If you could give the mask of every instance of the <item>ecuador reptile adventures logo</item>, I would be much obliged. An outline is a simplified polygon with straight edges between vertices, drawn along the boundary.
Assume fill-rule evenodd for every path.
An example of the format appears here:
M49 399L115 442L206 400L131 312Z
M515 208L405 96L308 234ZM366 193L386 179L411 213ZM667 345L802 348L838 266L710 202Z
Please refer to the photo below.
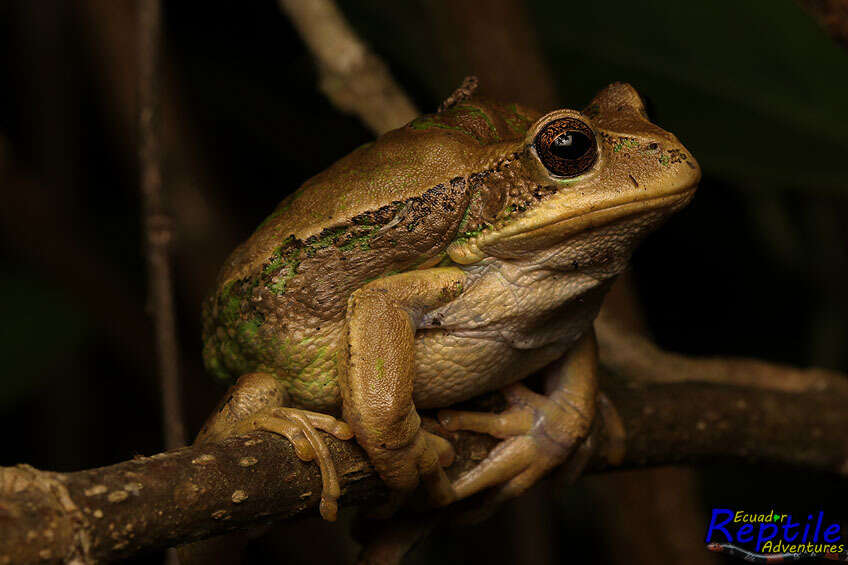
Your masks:
M848 562L848 552L840 523L826 517L823 511L795 516L791 513L773 510L763 513L758 513L714 507L706 534L707 549L736 556L748 562L763 563L777 563L814 558Z

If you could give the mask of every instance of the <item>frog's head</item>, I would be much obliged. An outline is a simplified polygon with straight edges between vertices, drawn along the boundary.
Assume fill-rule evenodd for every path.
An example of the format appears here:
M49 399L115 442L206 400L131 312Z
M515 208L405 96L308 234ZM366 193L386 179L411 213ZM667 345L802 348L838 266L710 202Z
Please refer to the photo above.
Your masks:
M473 263L486 256L523 257L535 250L548 248L575 235L609 226L626 224L626 246L631 246L663 219L685 205L693 195L700 177L699 165L674 135L651 123L639 94L629 84L615 83L602 90L583 112L572 110L557 110L544 115L529 126L523 138L504 145L499 166L493 173L503 205L496 217L471 219L448 250L452 260L464 264ZM491 191L491 182L481 178L480 191Z

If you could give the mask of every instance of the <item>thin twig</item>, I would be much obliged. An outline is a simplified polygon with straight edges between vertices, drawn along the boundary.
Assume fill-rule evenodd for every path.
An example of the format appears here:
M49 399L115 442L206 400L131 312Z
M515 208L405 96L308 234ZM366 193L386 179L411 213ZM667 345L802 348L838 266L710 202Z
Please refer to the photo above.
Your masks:
M157 363L161 381L163 421L165 444L169 450L185 445L185 432L182 424L180 394L179 365L173 294L169 256L173 228L171 219L164 209L158 121L159 113L158 84L161 25L160 0L139 0L139 121L140 147L139 152L141 175L140 183L143 199L143 212L148 269L149 295L149 307L154 318L157 352Z
M279 0L280 7L288 16L300 34L316 61L320 75L320 88L334 105L341 110L356 115L377 135L398 127L414 119L419 113L412 102L395 82L384 63L377 57L353 31L341 12L331 0Z
M185 75L163 52L158 72L159 144L167 181L168 209L173 218L175 236L171 252L176 299L187 319L200 320L200 301L195 299L208 291L229 251L239 243L235 217L226 211L226 199L221 198L221 181L199 142L198 125L187 110ZM93 91L110 117L106 122L111 143L116 149L116 155L128 165L135 165L138 151L135 137L138 118L137 98L138 66L136 31L138 23L136 2L115 2L111 0L90 0L76 4L81 20L87 64L93 68L92 78L97 84ZM190 380L186 369L186 357L183 351L182 378L185 387ZM192 299L180 302L181 295Z
M0 562L42 562L112 560L171 545L187 542L315 510L320 499L321 479L317 465L299 460L289 442L276 435L260 432L218 443L194 446L101 468L66 474L44 472L25 466L0 469ZM781 463L848 476L848 440L835 430L848 429L847 393L836 381L819 390L820 382L801 393L728 384L674 383L634 383L615 375L606 375L602 387L617 409L628 433L623 468L725 459L748 462ZM387 493L355 441L341 441L324 434L343 487L342 507L379 504ZM453 477L479 462L498 441L487 436L464 433L449 435L457 450L457 460L447 473ZM609 441L606 425L602 425L597 454L605 454ZM611 466L603 455L598 455L588 469L596 471ZM773 377L781 378L782 367Z

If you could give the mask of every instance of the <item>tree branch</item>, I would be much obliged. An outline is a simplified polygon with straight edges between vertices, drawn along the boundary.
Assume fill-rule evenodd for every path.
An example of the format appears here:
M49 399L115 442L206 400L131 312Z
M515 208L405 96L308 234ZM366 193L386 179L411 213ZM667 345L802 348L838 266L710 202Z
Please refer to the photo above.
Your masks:
M820 368L800 369L759 360L716 357L712 358L695 358L662 350L644 336L624 328L618 320L610 317L609 312L602 311L595 323L601 361L605 366L638 382L671 383L695 382L739 386L792 393L815 391L827 391L848 396L848 377L834 371Z
M148 269L149 306L154 318L158 367L161 385L163 426L166 447L172 450L185 444L185 435L181 414L179 364L174 303L170 263L170 246L173 236L172 220L165 210L162 191L162 177L159 135L159 51L161 31L160 0L140 0L138 28L139 36L139 113L138 118L140 138L139 154L141 175L140 184L143 197L143 211Z
M801 7L811 15L825 31L829 35L844 48L848 49L848 1L844 0L797 0Z
M333 104L342 111L356 115L377 135L398 127L414 119L419 113L412 102L394 80L385 65L354 32L332 0L279 0L280 7L291 19L316 61L320 75L320 88Z
M185 448L106 467L67 474L45 472L26 466L0 469L0 563L112 560L279 519L314 511L320 499L321 479L316 464L300 461L285 438L261 432L215 444ZM794 465L848 476L848 439L833 430L848 429L847 397L842 375L833 374L798 394L763 387L687 382L634 382L613 374L605 374L603 388L622 417L628 435L623 468L721 459ZM325 435L343 486L342 507L378 503L386 493L361 450L354 441L344 442ZM448 471L454 477L485 457L497 440L471 433L448 435L457 447L457 461ZM606 427L602 425L597 453L589 468L592 472L611 467L602 454L609 443Z

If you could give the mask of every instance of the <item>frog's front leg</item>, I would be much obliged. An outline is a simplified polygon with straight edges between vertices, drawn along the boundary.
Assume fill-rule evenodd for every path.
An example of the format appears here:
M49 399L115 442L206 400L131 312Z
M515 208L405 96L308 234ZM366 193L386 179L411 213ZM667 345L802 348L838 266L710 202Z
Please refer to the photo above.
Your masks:
M306 461L316 460L322 474L322 494L320 508L321 516L330 521L335 520L337 512L337 500L340 495L340 487L335 467L326 444L316 430L322 430L341 439L350 439L354 435L348 425L329 415L286 406L288 399L278 380L269 373L250 373L242 376L228 392L218 409L209 418L196 439L196 444L219 441L227 437L246 433L256 430L264 430L284 436L291 442L299 459Z
M403 492L411 491L423 480L435 504L445 504L454 499L454 493L442 467L451 463L453 456L452 446L444 439L424 431L413 401L415 331L424 313L452 300L461 293L465 275L459 268L449 267L407 272L377 280L352 293L347 306L347 355L342 356L339 379L344 418L351 426L357 439L381 477L392 490Z
M547 381L547 396L535 393L519 382L502 390L510 407L499 413L482 413L446 410L439 411L438 418L444 427L453 431L461 429L483 433L506 439L493 449L484 461L457 479L453 486L459 499L464 498L490 487L500 486L496 499L511 498L522 493L553 468L565 462L572 454L577 446L588 437L595 415L597 384L597 352L594 333L590 330L568 354L551 366Z

